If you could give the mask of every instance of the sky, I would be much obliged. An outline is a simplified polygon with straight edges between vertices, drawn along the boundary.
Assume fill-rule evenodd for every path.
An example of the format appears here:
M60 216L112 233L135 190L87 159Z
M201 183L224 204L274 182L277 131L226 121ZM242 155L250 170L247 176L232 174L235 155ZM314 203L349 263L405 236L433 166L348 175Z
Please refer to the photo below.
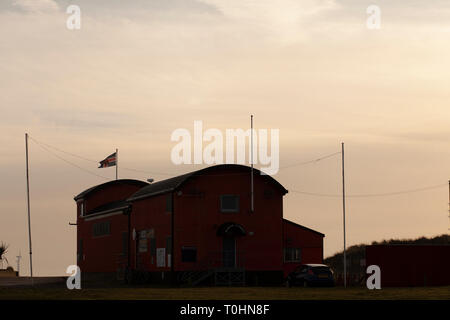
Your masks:
M175 143L169 139L173 131L181 127L193 131L194 120L202 120L204 129L248 128L250 114L254 114L255 128L280 129L280 167L289 166L340 151L340 143L345 141L345 159L347 202L347 245L397 238L414 238L448 233L448 181L450 177L450 78L450 3L446 1L354 0L160 0L156 1L80 0L1 0L0 8L0 240L9 244L8 262L16 268L16 256L22 252L21 275L29 274L24 133L30 133L30 186L34 274L39 275L64 275L68 265L75 263L76 229L68 223L76 221L75 195L87 188L114 178L115 168L97 169L97 163L119 147L120 153L119 176L123 178L159 180L200 168L205 165L173 165L170 156ZM342 190L340 154L318 162L281 169L274 177L290 191L284 198L284 217L324 233L325 258L343 249L342 199L323 195L339 195ZM81 8L81 29L67 30L67 8L72 3ZM380 29L367 29L367 7L377 4L382 12ZM395 195L356 197L351 195L374 195L429 187L440 186L429 190ZM42 148L43 143L93 161L89 161L47 148L51 153ZM298 193L294 190L323 196Z

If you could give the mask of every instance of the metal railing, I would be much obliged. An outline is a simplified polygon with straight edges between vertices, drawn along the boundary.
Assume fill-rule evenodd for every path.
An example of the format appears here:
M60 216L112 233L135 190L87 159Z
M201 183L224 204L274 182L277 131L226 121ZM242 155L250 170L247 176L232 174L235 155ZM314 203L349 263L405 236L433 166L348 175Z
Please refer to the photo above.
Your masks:
M243 284L245 281L245 256L244 252L226 251L220 251L216 252L211 252L207 254L206 258L194 264L179 274L178 278L181 283L194 286L204 280L214 275L214 283L217 285L221 285L225 284L229 285L238 284Z
M245 268L245 253L240 251L235 252L231 251L219 251L215 252L209 252L204 259L193 263L189 266L185 266L184 269L192 271L197 270L207 270L219 268Z

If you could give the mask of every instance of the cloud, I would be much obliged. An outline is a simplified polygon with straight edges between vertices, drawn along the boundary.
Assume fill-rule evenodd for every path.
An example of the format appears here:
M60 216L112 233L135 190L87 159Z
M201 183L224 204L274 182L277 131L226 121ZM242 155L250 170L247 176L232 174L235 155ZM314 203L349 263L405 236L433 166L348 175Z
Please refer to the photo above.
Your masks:
M212 6L197 0L134 0L130 1L116 0L54 0L59 2L61 7L66 7L71 4L75 4L79 6L84 14L89 16L102 18L109 17L119 19L130 19L134 20L142 18L152 21L161 15L166 19L171 15L178 15L178 13L185 15L198 14L218 14L218 11Z
M393 133L389 136L396 138L405 139L414 141L419 142L437 142L450 143L450 132L447 130L443 130L435 132L425 131L411 131L399 133Z
M239 19L247 19L261 22L261 23L286 21L291 22L296 22L303 17L317 14L323 11L335 8L338 4L333 0L282 0L275 2L270 0L248 1L231 0L227 1L217 0L201 0L206 3L215 6L228 17Z
M105 112L93 110L88 111L76 110L61 110L53 108L40 108L32 111L32 115L41 125L49 127L57 127L86 128L90 128L91 130L109 128L116 128L128 125L133 118L124 112Z
M293 42L305 37L304 25L309 19L329 10L336 9L338 6L334 0L285 0L275 1L267 0L249 1L231 0L227 1L215 0L201 0L216 7L223 13L225 17L237 23L246 25L250 27L256 28L265 33L269 34L271 38L280 40L284 42Z
M13 0L11 4L14 7L26 12L51 12L58 11L59 7L57 3L53 0Z
M101 19L107 17L119 19L137 19L143 17L149 18L150 16L154 18L162 14L167 18L167 14L172 16L174 13L193 14L220 14L215 7L202 2L198 0L134 0L130 1L114 0L13 0L0 0L0 12L10 12L31 13L44 12L48 13L55 12L64 12L69 5L78 5L84 15Z

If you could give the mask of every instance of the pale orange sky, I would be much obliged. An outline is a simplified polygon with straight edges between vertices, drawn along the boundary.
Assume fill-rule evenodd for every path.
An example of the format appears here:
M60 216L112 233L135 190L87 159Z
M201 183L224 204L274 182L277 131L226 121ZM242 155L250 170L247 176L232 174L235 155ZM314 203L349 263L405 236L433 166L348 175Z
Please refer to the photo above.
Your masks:
M285 166L339 151L341 140L346 143L347 194L381 193L446 184L450 176L449 38L450 34L450 2L439 0L430 5L427 1L376 1L382 11L380 31L366 29L366 9L373 1L357 0L304 0L255 1L221 0L107 1L8 0L0 2L0 124L0 240L10 244L8 260L15 267L15 257L21 249L23 275L28 272L28 252L24 143L25 131L38 140L90 159L101 160L119 147L121 166L159 173L183 173L200 167L172 165L169 152L176 143L170 141L171 132L179 127L193 130L193 120L202 120L205 129L248 128L250 114L255 114L255 128L280 128L280 165ZM106 181L68 165L30 142L31 197L34 271L38 275L62 275L69 264L75 263L76 229L67 224L76 220L73 196L88 187ZM347 199L347 245L391 238L411 238L448 233L448 187L428 191L384 197L352 198ZM303 195L290 192L284 199L285 217L325 234L325 257L342 249L342 218L341 199ZM315 164L285 169L273 176L288 189L327 194L341 193L340 160L338 156ZM82 12L82 30L67 31L65 9L69 3L79 4ZM97 164L61 154L64 158L98 174L114 178L114 169L97 169ZM160 180L169 176L120 170L120 177Z

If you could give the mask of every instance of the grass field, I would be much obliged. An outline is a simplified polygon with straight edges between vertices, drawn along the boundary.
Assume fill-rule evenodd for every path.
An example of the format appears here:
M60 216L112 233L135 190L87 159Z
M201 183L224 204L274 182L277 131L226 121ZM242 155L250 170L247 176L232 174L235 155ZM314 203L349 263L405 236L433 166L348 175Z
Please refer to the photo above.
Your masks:
M0 300L15 299L38 299L51 300L56 299L83 300L87 299L116 300L140 299L161 300L272 300L320 300L324 299L333 300L367 300L412 300L425 300L429 299L450 300L450 287L396 288L389 288L378 290L370 290L363 288L295 288L273 287L244 287L172 288L140 288L115 288L71 290L59 288L0 288Z

